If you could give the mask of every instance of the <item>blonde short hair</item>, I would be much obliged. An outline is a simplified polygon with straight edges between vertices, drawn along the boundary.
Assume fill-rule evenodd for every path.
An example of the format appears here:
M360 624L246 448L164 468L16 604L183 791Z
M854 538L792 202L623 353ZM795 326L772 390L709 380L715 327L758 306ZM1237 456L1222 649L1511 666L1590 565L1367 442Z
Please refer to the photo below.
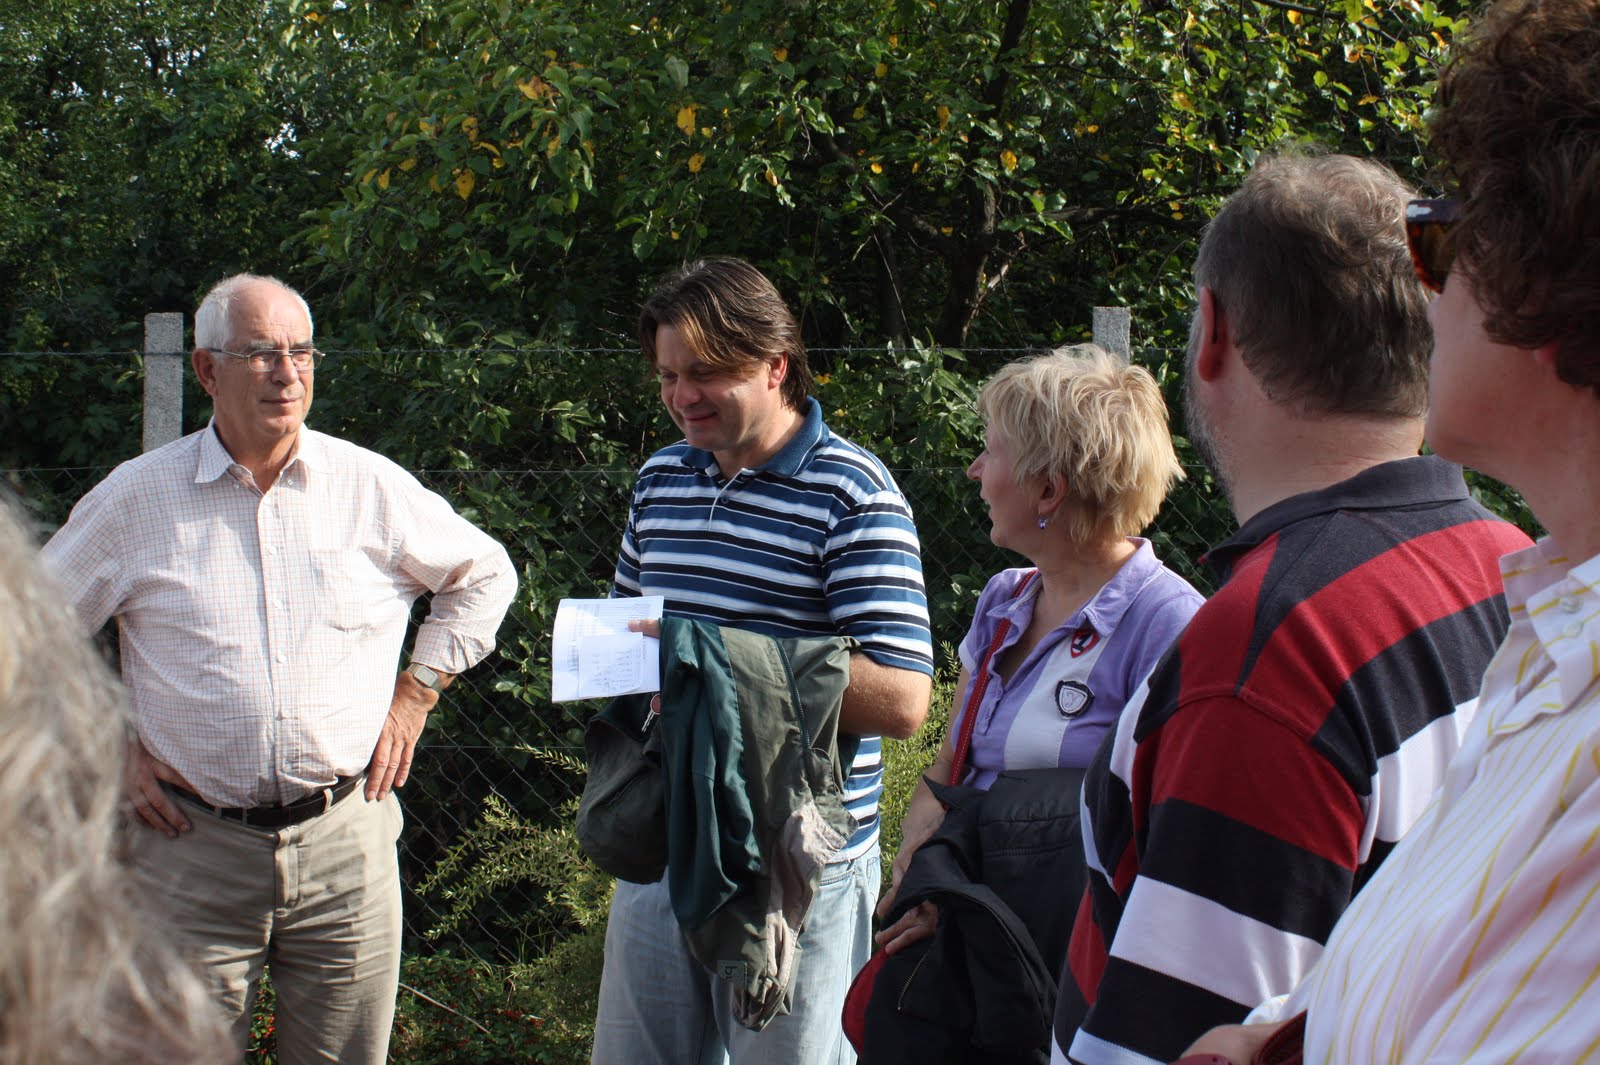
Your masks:
M239 1054L204 986L167 939L167 928L143 909L119 855L120 803L128 734L121 687L83 634L60 590L41 572L30 536L9 506L0 499L0 599L8 613L0 632L0 964L0 1061L10 1065L84 1065L107 1062L159 1065L237 1060Z
M1171 441L1166 404L1151 373L1140 367L1124 363L1094 344L1069 346L1007 364L986 383L979 399L979 409L987 424L1011 449L1017 481L1058 474L1066 480L1067 504L1053 519L1075 543L1117 539L1137 534L1153 520L1172 485L1184 476Z

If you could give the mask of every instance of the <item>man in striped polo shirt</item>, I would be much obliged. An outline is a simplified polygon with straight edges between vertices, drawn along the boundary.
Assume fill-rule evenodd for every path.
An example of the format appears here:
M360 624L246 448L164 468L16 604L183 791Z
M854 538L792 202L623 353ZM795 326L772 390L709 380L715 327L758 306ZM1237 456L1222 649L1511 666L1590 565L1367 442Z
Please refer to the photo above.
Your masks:
M1291 989L1318 955L1336 919L1425 806L1467 727L1479 677L1508 625L1496 560L1528 539L1471 499L1459 467L1419 452L1426 408L1429 335L1424 291L1413 275L1402 221L1409 189L1387 168L1347 156L1264 157L1207 228L1194 270L1198 299L1184 375L1189 435L1226 490L1241 529L1207 556L1221 583L1135 697L1087 772L1083 791L1089 887L1078 911L1058 999L1053 1060L1121 1064L1171 1061L1210 1026L1242 1020L1259 1001Z
M665 880L653 885L618 884L610 916L593 1058L596 1065L711 1063L820 1065L854 1061L839 1021L845 990L870 951L871 917L880 884L877 807L882 777L880 735L907 737L921 727L931 693L931 642L917 535L907 502L879 459L828 430L815 399L797 322L770 281L746 262L711 258L689 264L663 280L640 312L640 344L659 381L663 405L686 439L651 456L638 476L616 571L615 595L664 595L669 613L776 636L841 635L859 640L841 710L841 730L862 737L844 795L859 827L824 875L799 942L791 1010L756 1033L732 1020L731 987L695 963L675 922Z

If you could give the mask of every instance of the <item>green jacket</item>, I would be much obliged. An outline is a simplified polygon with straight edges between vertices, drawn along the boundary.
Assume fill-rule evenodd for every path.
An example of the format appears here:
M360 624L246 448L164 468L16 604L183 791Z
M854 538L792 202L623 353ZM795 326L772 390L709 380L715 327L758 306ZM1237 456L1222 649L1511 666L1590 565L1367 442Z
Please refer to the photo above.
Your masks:
M656 879L661 866L638 845L658 835L664 816L666 876L675 914L695 958L734 987L735 1017L756 1030L787 1009L797 938L826 863L846 844L855 822L841 801L846 757L841 757L838 717L855 640L834 637L776 638L671 616L663 618L661 715L652 721L638 699L614 701L590 728L609 742L632 733L632 753L617 757L614 743L599 763L591 741L591 778L580 811L580 838L602 867L633 880Z

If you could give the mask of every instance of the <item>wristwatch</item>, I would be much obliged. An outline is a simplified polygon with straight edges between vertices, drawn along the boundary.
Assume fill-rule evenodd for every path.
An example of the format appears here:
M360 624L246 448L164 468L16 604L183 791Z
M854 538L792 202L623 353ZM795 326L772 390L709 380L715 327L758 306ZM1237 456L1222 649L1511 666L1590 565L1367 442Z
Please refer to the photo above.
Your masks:
M404 667L404 672L409 673L421 684L437 693L443 693L444 687L440 674L433 669L420 663L413 662Z

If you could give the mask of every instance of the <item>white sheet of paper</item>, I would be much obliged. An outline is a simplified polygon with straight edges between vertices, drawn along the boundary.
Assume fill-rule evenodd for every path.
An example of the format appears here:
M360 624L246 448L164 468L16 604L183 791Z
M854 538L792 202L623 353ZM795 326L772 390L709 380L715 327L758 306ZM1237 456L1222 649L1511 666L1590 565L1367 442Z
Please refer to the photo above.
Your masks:
M609 599L563 599L559 604L552 635L552 700L567 701L583 698L606 698L638 692L653 692L660 688L659 641L628 630L628 621L639 619L660 619L665 605L662 596Z

